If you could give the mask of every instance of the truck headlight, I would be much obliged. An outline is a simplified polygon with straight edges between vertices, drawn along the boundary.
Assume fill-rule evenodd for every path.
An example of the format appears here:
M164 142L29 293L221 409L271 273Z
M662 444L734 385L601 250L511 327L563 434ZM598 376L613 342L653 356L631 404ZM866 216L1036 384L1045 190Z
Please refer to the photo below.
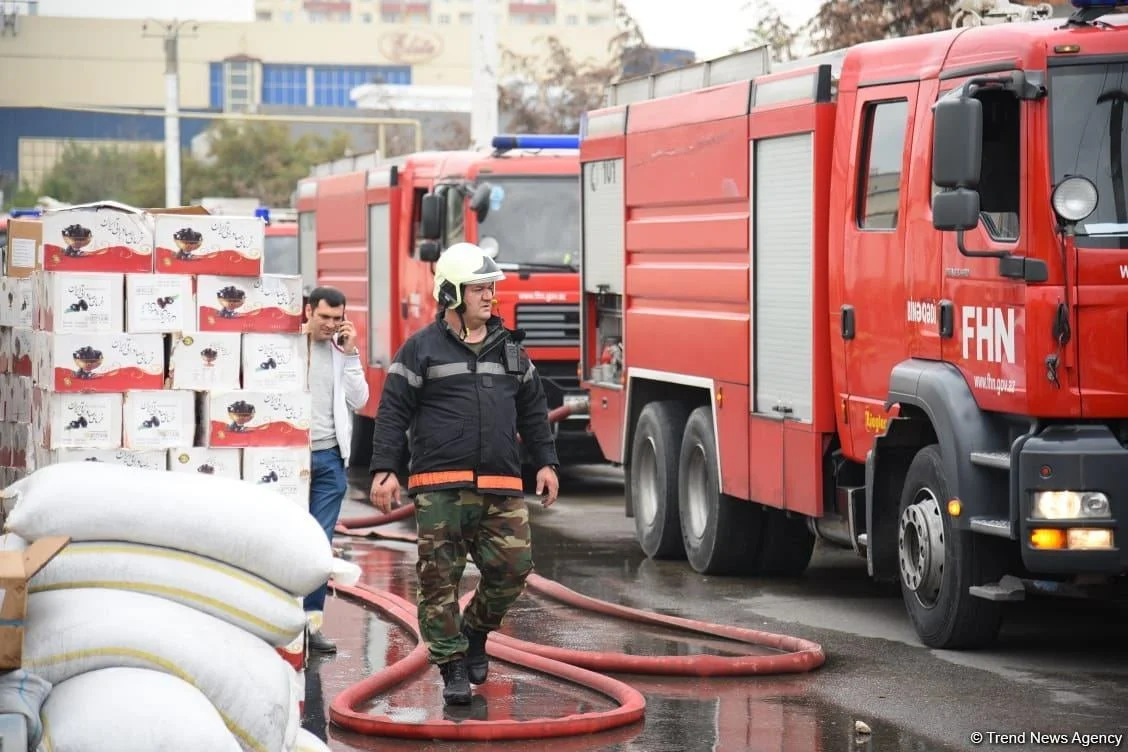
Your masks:
M1099 492L1053 491L1035 492L1032 518L1046 520L1105 519L1110 517L1110 504L1107 496Z

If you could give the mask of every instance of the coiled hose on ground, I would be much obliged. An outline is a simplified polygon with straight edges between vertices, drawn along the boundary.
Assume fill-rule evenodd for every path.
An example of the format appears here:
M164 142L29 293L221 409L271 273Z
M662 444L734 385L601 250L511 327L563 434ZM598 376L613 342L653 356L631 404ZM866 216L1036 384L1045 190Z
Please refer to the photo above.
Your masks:
M492 658L571 682L608 696L619 705L613 709L558 717L524 720L435 720L418 723L398 721L359 710L371 699L429 668L426 645L420 639L415 604L396 595L363 585L331 585L335 592L379 610L416 636L417 645L407 657L344 690L331 701L329 716L333 724L360 734L404 738L476 741L546 738L588 734L629 725L645 717L645 698L634 687L598 672L679 677L729 677L808 672L824 664L825 654L818 643L783 635L653 613L590 598L534 573L527 580L528 589L577 608L637 623L672 628L711 637L727 639L776 650L777 654L749 656L692 655L684 656L645 656L567 649L520 640L495 631L487 643L487 651ZM389 513L341 520L337 527L338 534L355 535L414 515L414 505L406 504ZM416 542L415 534L384 532L375 535L387 539ZM558 420L567 415L568 406L557 409L551 417ZM463 607L469 602L472 592L460 599Z

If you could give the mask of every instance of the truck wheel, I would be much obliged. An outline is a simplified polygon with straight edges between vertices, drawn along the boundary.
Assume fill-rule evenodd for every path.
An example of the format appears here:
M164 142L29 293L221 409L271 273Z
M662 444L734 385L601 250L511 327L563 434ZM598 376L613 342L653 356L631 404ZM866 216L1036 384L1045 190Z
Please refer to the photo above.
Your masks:
M806 518L798 515L788 515L784 510L768 507L764 508L763 539L756 558L756 572L763 575L788 577L801 575L808 567L814 548L815 538L808 528Z
M636 534L641 547L648 557L659 559L675 559L684 557L678 513L678 455L681 435L686 422L687 409L681 402L662 401L648 403L640 414L633 437L628 476L629 490L633 505Z
M920 639L928 647L944 649L974 648L988 644L994 640L1001 622L1002 605L972 596L968 587L998 579L995 553L971 532L953 529L946 509L947 501L952 498L939 447L934 444L923 448L915 455L907 473L899 507L898 536L898 560L902 594L909 616Z
M703 574L729 574L752 569L761 538L763 511L761 507L751 502L742 501L721 493L712 415L708 405L694 410L685 426L678 466L678 494L682 534L687 557L694 570Z

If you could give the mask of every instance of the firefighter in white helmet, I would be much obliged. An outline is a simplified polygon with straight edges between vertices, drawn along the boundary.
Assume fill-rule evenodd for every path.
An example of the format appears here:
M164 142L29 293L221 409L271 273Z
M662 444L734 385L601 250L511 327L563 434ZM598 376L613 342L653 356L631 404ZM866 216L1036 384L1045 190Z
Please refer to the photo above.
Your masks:
M538 468L536 492L548 507L558 496L557 458L540 377L521 343L523 333L507 329L492 310L496 282L505 278L497 264L475 244L459 243L444 251L435 265L434 296L440 308L435 322L409 337L388 369L375 423L370 500L385 514L400 497L398 473L406 469L408 494L413 498L418 536L418 623L432 663L439 665L444 681L443 699L450 704L471 703L471 684L483 684L488 674L485 641L520 595L533 565L528 514L524 499L518 435ZM459 582L468 553L480 571L481 582L464 614L459 612Z

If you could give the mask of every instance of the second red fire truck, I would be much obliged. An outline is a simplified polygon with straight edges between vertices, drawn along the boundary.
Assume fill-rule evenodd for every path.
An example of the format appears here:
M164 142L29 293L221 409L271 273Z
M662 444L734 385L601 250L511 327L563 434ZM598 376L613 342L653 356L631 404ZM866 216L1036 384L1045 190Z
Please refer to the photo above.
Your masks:
M556 423L558 449L563 463L602 462L598 446L587 429L586 402L579 387L579 233L578 139L574 136L498 136L492 150L419 153L362 166L350 165L343 172L305 179L298 184L298 244L305 287L334 284L347 294L349 315L357 324L372 397L359 416L353 456L366 456L370 451L371 419L375 416L386 368L405 338L434 320L433 265L444 248L461 240L477 243L492 253L508 277L497 289L497 309L508 325L526 331L525 343L542 376L550 409L570 406L572 413Z

